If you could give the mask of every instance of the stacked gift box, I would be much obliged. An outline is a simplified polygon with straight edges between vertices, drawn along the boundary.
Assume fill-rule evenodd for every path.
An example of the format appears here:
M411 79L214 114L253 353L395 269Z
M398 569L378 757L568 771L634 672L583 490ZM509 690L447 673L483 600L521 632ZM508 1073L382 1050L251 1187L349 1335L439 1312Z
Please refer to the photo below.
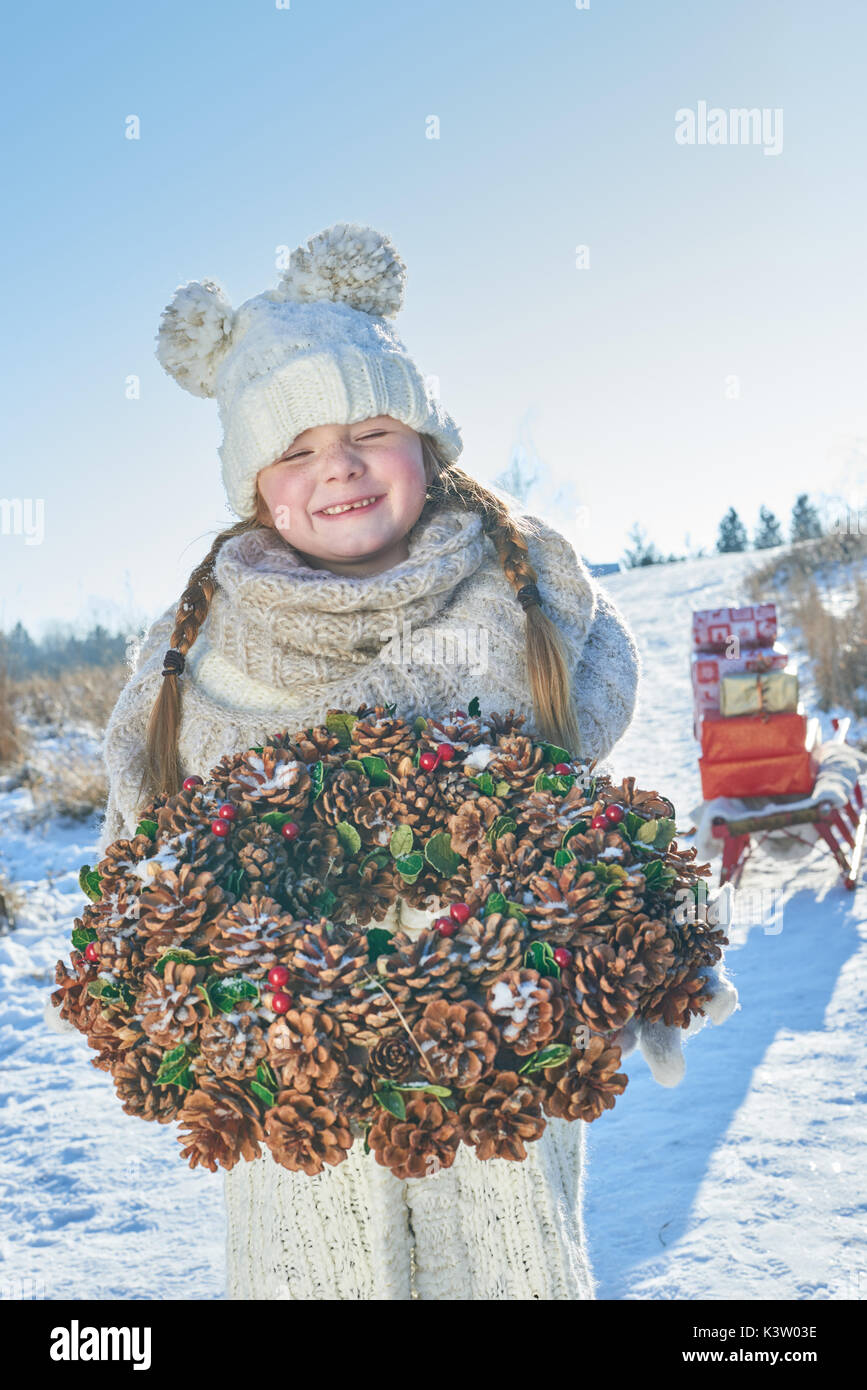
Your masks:
M772 603L693 612L692 627L692 682L694 702L694 731L702 750L699 762L704 800L725 796L805 795L812 790L816 769L814 760L806 748L807 720L798 702L798 676L784 648L778 643L776 606Z

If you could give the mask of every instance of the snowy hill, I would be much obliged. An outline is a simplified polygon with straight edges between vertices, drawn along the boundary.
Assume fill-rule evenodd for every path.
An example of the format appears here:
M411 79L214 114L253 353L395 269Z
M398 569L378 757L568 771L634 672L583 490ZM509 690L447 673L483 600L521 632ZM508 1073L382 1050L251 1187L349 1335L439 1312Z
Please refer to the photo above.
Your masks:
M863 1152L867 1065L867 886L847 894L829 854L816 850L794 865L763 857L749 863L738 895L753 907L728 928L727 966L739 990L741 1008L717 1030L710 1024L686 1045L686 1078L673 1090L656 1084L638 1050L623 1061L631 1083L613 1109L588 1128L583 1217L601 1299L841 1299L867 1296ZM0 792L0 869L28 898L15 931L0 939L0 1046L4 1139L0 1284L5 1298L221 1298L224 1271L222 1175L187 1169L178 1157L174 1126L147 1125L123 1115L107 1075L92 1067L84 1038L48 1032L41 1016L57 957L68 955L70 922L83 905L76 869L94 857L97 830L51 824L27 833L21 828L29 791ZM745 601L740 577L756 562L748 553L615 573L601 580L640 640L644 672L635 720L608 763L615 780L627 775L673 799L681 833L701 795L692 722L688 640L691 609ZM758 889L777 913L755 912ZM798 658L790 633L780 638Z

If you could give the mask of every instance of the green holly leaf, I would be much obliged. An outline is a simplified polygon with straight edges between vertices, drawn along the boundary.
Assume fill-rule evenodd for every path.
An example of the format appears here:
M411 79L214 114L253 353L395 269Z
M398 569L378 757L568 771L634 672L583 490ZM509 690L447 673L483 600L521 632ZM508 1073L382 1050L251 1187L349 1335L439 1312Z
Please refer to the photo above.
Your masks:
M373 1094L376 1100L390 1113L401 1119L406 1119L406 1111L404 1099L397 1088L387 1083L383 1083L379 1088L373 1090Z
M364 774L364 767L361 761L354 759L348 759L343 764L344 769Z
M447 832L442 832L430 838L424 846L424 856L428 863L443 877L449 877L455 872L462 862L461 857L451 848L451 835Z
M392 940L392 935L386 928L371 928L367 933L368 952L371 962L375 962L380 955L394 953L397 949Z
M510 785L507 781L502 780L495 783L494 794L498 799L506 798L511 790Z
M480 715L480 707L478 697L472 697L467 707L469 716L473 718L478 718Z
M209 1017L214 1017L214 1008L206 985L200 983L195 986L195 992L198 992L203 998L208 1010Z
M476 783L482 793L487 796L493 796L495 786L493 776L485 771L470 779Z
M645 823L642 817L631 811L627 811L618 827L621 833L631 840L635 838L638 832Z
M136 826L135 835L143 834L155 842L158 832L158 823L154 820L148 819L144 819Z
M414 850L411 854L395 859L395 867L405 881L409 883L414 883L424 868L425 861L424 854Z
M564 749L556 745L544 743L542 745L546 761L555 765L558 763L572 763L571 755Z
M394 831L389 842L389 848L392 856L396 859L409 855L413 850L414 836L411 826L401 823Z
M537 970L540 975L559 978L562 970L554 958L553 949L549 942L538 940L533 942L524 954L524 963L525 967Z
M387 763L383 758L376 756L362 756L361 761L364 769L374 786L387 786L391 782Z
M80 869L78 881L81 889L91 901L98 901L101 897L101 876L96 869L85 863Z
M93 997L108 1000L118 1000L121 998L120 989L110 981L100 978L88 982L87 987L87 993Z
M396 1084L396 1089L401 1091L418 1092L433 1094L440 1098L451 1095L451 1088L422 1081L423 1082Z
M329 889L324 889L313 902L312 907L315 916L329 918L337 904L337 898L333 891Z
M663 850L667 849L676 832L676 823L674 819L666 817L660 817L657 823L658 825L657 833L653 841L653 847L659 850Z
M332 710L327 713L325 722L326 728L330 733L338 738L341 747L347 747L351 744L352 732L357 721L357 717L346 711Z
M487 832L487 838L492 845L504 835L508 833L515 833L517 830L517 824L515 820L507 815L499 815L492 823Z
M675 869L670 866L664 864L662 860L651 860L643 869L646 885L651 891L664 891L676 880L677 874Z
M507 904L505 897L501 892L495 891L489 895L484 905L486 914L495 913L503 914L506 912Z
M659 822L656 818L644 822L639 829L636 837L639 842L649 845L652 845L659 831Z
M154 973L163 978L166 964L170 961L189 963L197 965L202 964L207 964L219 958L213 955L196 956L193 951L183 948L170 948L159 958L154 967Z
M72 944L74 948L83 952L88 943L97 939L97 933L94 928L86 926L75 927L72 932Z
M276 1102L276 1091L267 1087L256 1080L250 1081L250 1088L253 1093L269 1107L273 1107Z
M278 831L282 830L283 825L294 820L293 814L275 810L265 813L261 818L262 821L271 826Z
M348 854L353 855L359 851L362 843L360 835L354 825L345 821L341 821L336 824L335 828L340 844Z
M571 1047L566 1044L554 1044L530 1056L527 1060L519 1069L519 1073L533 1073L543 1069L557 1067L568 1061L571 1054Z
M264 751L264 745L259 745L251 748L249 751L257 754L261 756Z
M515 917L521 924L526 924L528 920L527 916L523 908L515 902L510 900L506 900L506 912L509 917Z
M534 782L534 791L550 791L562 795L569 791L576 779L574 774L550 774L542 772L537 775Z
M426 731L428 725L428 721L425 717L419 716L413 721L413 730L416 736L417 737Z
M570 850L561 848L554 852L553 861L555 867L560 868L567 866L570 862L574 861L576 857Z
M363 870L368 863L375 862L378 867L383 867L389 862L390 857L387 851L383 848L375 848L365 854L359 862L359 870Z
M207 983L208 994L214 1006L223 1012L232 1012L237 1004L243 1000L259 1001L260 995L258 986L253 982L240 977L212 977Z
M396 701L395 703L385 704L384 707L386 716L391 719L395 717L397 706Z
M310 766L309 771L311 782L312 799L315 801L323 791L325 776L325 766L322 761L318 761Z
M276 1088L278 1084L273 1072L267 1062L261 1062L257 1068L256 1076L259 1082L264 1085Z
M457 1104L453 1095L449 1094L448 1096L444 1096L440 1098L441 1105L446 1109L450 1111L456 1110Z
M190 1061L186 1044L182 1044L163 1055L154 1084L168 1085L178 1083L178 1078L186 1072Z

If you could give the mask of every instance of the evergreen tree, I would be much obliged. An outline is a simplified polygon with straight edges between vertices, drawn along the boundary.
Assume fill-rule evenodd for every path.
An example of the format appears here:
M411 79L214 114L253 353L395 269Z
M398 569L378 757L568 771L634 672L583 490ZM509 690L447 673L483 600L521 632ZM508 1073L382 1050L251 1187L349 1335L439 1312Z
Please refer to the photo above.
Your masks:
M791 525L791 537L792 542L816 538L822 535L822 529L817 510L813 505L809 503L807 494L799 494L792 510Z
M753 544L755 549L771 548L782 544L783 540L780 530L780 524L772 511L762 505L759 515L759 525L756 531Z
M720 523L717 544L717 551L721 553L738 552L746 550L748 546L747 532L734 507L731 507Z
M647 541L642 527L636 522L627 534L633 546L624 550L623 563L630 568L662 563L664 558L657 550L655 546Z

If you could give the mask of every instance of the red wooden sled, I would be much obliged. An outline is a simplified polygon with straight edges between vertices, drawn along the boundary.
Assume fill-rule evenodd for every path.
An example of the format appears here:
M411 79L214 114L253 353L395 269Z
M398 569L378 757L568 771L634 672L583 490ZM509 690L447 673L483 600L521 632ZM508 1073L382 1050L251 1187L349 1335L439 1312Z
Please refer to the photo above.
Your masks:
M840 807L824 799L789 811L778 809L768 813L756 810L745 816L730 818L720 815L712 817L711 828L713 837L722 841L722 863L719 885L729 882L737 888L745 865L756 845L761 844L769 831L808 823L813 824L837 862L844 886L851 891L856 888L867 837L867 811L860 783L856 778L852 798ZM835 742L845 742L850 720L833 720ZM810 721L807 746L812 749L818 736L819 722L815 719Z

